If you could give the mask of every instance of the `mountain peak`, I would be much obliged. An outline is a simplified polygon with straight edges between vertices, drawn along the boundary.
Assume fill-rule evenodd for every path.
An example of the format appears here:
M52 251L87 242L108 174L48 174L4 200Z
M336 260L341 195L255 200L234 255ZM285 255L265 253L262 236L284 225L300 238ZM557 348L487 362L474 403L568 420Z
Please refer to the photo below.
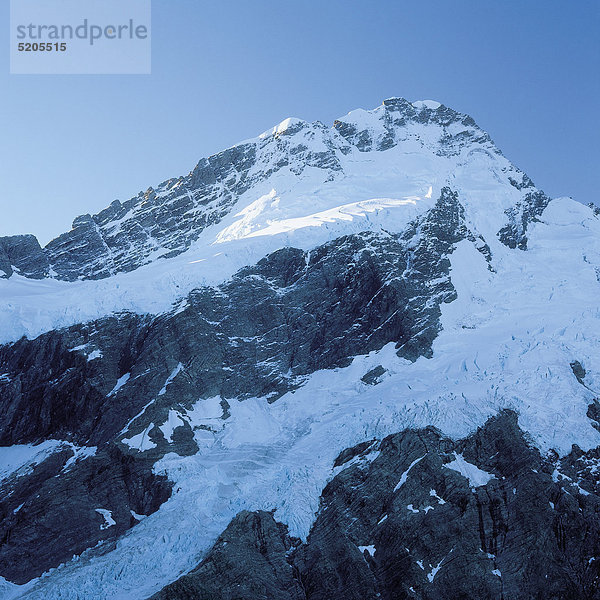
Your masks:
M272 136L295 133L309 124L307 121L296 117L288 117L275 126L259 135L259 139L263 139Z
M423 109L436 110L444 105L437 101L429 99L415 101L411 102L403 97L391 97L383 100L382 105L383 105L389 108L412 107L416 109L423 110Z
M413 102L412 105L414 108L421 109L428 109L435 110L441 107L442 104L434 100L428 99L430 100L421 100Z

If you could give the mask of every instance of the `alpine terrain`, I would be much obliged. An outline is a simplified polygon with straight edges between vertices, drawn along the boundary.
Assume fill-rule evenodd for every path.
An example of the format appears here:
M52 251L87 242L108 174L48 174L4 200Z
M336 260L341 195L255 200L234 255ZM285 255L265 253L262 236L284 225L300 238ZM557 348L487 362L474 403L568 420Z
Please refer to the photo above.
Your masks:
M599 599L600 588L600 210L565 198L551 199L506 158L472 118L436 102L390 98L375 110L354 110L329 126L291 118L261 135L200 161L187 176L171 179L124 202L116 200L98 214L77 216L71 229L43 248L31 234L0 239L0 598L36 600L186 600Z

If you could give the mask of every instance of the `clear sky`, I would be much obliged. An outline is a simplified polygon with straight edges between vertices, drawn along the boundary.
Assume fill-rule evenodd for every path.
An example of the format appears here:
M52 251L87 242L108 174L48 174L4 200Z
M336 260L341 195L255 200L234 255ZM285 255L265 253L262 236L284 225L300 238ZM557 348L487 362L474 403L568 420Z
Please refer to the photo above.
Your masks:
M582 202L600 202L600 0L444 0L416 1L300 0L153 0L152 34L153 40L152 75L87 76L9 75L8 26L0 30L0 49L5 60L0 75L0 234L35 233L42 243L69 229L74 216L100 210L116 198L124 200L168 178L188 173L199 159L259 133L291 115L327 123L355 108L375 108L385 97L402 96L411 100L434 99L470 115L490 134L504 153L551 196L569 195ZM3 2L2 17L9 23L8 2Z

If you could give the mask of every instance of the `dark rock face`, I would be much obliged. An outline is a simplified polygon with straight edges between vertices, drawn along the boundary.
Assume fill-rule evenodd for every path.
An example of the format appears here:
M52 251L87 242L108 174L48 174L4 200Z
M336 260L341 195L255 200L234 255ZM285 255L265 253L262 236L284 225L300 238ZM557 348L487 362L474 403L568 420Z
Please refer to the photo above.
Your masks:
M587 416L591 421L592 426L596 429L600 431L600 402L598 399L594 399L594 400L588 407Z
M101 543L96 551L103 552L112 548L111 543L136 523L141 516L153 513L171 494L171 484L164 477L152 474L152 462L146 458L125 454L115 446L106 447L90 458L77 460L72 449L65 446L63 450L52 454L28 473L18 473L3 481L0 490L0 572L11 581L21 584ZM100 511L108 511L107 518Z
M455 244L466 238L477 243L476 237L466 228L464 221L464 210L458 199L458 194L447 188L442 188L441 196L436 205L421 218L410 225L401 237L409 249L406 275L410 281L418 281L431 288L432 293L444 302L451 302L456 299L456 293L449 278L450 266L449 256ZM440 303L435 308L436 319L432 320L427 319L419 330L412 332L410 339L402 340L399 354L413 361L420 355L430 356L432 343L440 330L439 317L441 316ZM423 310L423 298L414 292L411 297L405 310L418 322ZM477 248L489 261L491 254L486 243ZM438 282L432 286L433 281Z
M196 569L159 593L153 596L153 600L209 600L217 598L231 600L275 600L280 598L301 600L305 598L301 585L295 578L294 570L287 557L297 540L292 540L287 533L287 528L274 520L271 514L261 511L254 513L243 511L236 516L220 537L206 558Z
M369 385L375 385L379 383L380 379L386 371L383 366L379 365L365 374L360 380Z
M306 543L291 539L267 513L240 513L199 566L153 598L173 600L188 598L251 598L245 591L266 581L274 571L273 565L281 565L283 586L268 588L274 600L302 598L309 600L348 600L417 598L424 599L523 599L538 598L567 600L600 598L600 566L596 561L600 547L600 501L596 488L584 483L597 461L596 453L573 452L561 461L543 457L527 443L514 413L504 411L466 439L456 442L444 438L434 429L402 432L378 442L369 442L344 452L345 456L336 461L341 471L324 489L318 514ZM223 542L234 531L236 543L231 547ZM256 523L264 530L278 534L258 535ZM236 596L237 584L243 578L243 592ZM246 567L249 563L257 566L253 572ZM258 547L262 558L254 559Z
M40 442L47 439L62 439L82 445L95 445L107 441L116 431L104 428L104 419L112 414L116 402L109 394L116 381L129 368L129 362L144 340L146 318L130 315L124 315L60 331L54 331L32 340L22 339L14 344L0 347L0 369L6 376L0 380L0 404L3 418L0 424L0 444L5 445ZM88 355L101 347L102 357L88 362ZM117 428L124 416L112 424ZM129 407L125 405L121 408L126 414Z
M540 191L533 191L526 194L524 201L519 203L513 208L506 212L510 222L498 232L498 236L501 242L512 249L517 248L523 250L527 250L527 238L526 233L529 223L536 222L551 199Z
M585 386L585 381L586 371L579 361L575 360L570 363L571 368L577 380L580 384Z
M599 431L600 431L600 400L597 398L593 398L592 402L588 405L587 416L590 420L593 427ZM573 374L580 385L581 385L593 393L595 393L593 389L588 386L585 380L586 374L586 370L578 360L574 360L570 364Z
M15 272L26 277L36 279L40 279L47 276L49 267L48 262L35 236L31 235L21 235L17 236L0 237L0 277L5 278L9 277Z
M53 270L61 279L72 280L80 278L104 278L116 273L115 262L96 222L91 215L87 214L78 217L74 220L71 231L63 234L49 243L44 250L47 258L52 265Z

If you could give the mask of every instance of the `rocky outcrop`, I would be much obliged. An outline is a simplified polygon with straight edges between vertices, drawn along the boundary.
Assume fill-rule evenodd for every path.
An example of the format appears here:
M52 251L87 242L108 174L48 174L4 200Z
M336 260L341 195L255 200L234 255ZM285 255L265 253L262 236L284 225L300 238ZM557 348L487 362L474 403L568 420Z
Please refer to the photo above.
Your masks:
M274 520L272 514L263 511L253 512L243 511L237 515L219 538L207 556L198 567L153 597L154 600L209 600L219 598L230 600L303 600L305 596L293 567L287 557L299 540L292 540L287 533L287 528Z
M115 398L109 394L116 382L130 367L143 342L147 329L146 318L130 315L121 315L98 322L49 333L32 340L23 339L14 344L0 347L0 371L5 375L0 380L0 402L3 418L0 427L0 444L7 445L40 442L49 439L62 439L81 445L96 445L106 442L126 421L128 413L136 408L124 403L123 395L118 400L122 408L117 408ZM113 429L107 429L103 423L106 418L113 420ZM121 410L121 418L113 418L113 410Z
M341 170L336 154L339 149L331 140L331 134L325 126L300 121L289 127L249 142L241 144L200 161L187 176L165 181L156 188L150 188L124 203L116 200L106 209L95 215L83 215L74 220L72 229L53 240L44 248L44 261L51 264L54 277L69 281L80 279L101 279L118 273L131 271L153 260L170 258L187 250L205 228L220 221L230 210L244 192L257 183L286 168L299 177L306 168L322 169L326 177ZM323 149L315 150L308 147L312 138L320 138Z
M383 101L380 119L377 128L360 123L355 123L352 118L344 118L334 121L334 127L342 137L362 152L385 151L405 141L408 137L415 136L414 130L407 134L407 126L434 125L442 128L443 133L434 151L441 156L453 156L459 154L462 148L471 143L481 144L493 152L498 152L488 134L479 128L472 118L443 105L425 106L417 106L403 98L391 98Z
M0 570L5 578L19 584L24 583L92 548L97 554L112 549L111 543L146 516L154 512L171 494L171 485L164 476L158 476L152 473L152 461L140 454L133 456L112 445L99 449L94 456L77 455L67 444L41 462L24 472L18 471L0 484Z
M528 191L523 201L506 211L509 222L498 233L498 237L502 243L512 249L516 248L523 250L527 250L527 238L526 234L529 224L537 221L551 199L542 192L538 190ZM530 181L528 187L534 187Z
M49 266L48 261L43 252L36 237L32 235L21 235L17 236L0 237L0 277L7 278L16 273L25 277L36 279L41 279L48 275Z
M456 442L445 438L435 429L409 430L347 450L336 462L338 473L324 489L315 522L305 543L290 538L268 513L240 513L198 567L152 598L158 600L253 598L324 600L361 600L381 598L456 599L514 599L547 598L567 600L600 598L600 516L600 496L584 474L591 472L590 456L575 450L562 460L541 456L518 427L517 416L509 411L498 414L470 437ZM264 585L276 573L281 573L278 587ZM250 595L253 588L269 595Z

